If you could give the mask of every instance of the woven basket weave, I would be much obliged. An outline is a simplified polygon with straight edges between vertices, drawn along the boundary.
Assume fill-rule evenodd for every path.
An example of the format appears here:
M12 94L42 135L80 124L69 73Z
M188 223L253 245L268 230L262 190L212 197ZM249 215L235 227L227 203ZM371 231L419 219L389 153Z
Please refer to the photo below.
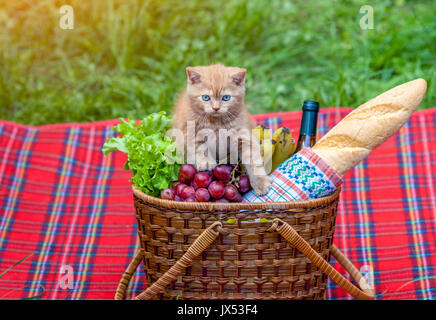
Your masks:
M330 196L314 200L274 203L193 203L164 200L149 196L132 187L138 225L138 234L141 246L123 276L118 287L115 298L123 299L129 282L139 263L143 262L148 288L135 299L320 299L324 299L328 276L357 299L373 299L374 295L361 274L332 243L340 189ZM331 253L345 268L362 289L357 288L336 271L328 262Z

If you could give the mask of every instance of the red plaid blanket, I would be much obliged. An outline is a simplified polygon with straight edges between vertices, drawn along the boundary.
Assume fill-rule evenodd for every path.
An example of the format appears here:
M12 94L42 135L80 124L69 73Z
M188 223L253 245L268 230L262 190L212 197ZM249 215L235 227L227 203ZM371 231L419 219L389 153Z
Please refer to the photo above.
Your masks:
M101 147L106 139L114 134L112 128L117 120L82 124L64 124L30 127L0 120L0 299L12 299L40 296L44 299L112 299L121 276L138 245L135 219L128 172L121 169L126 156L120 153L113 153L106 157L102 156ZM359 269L372 271L377 299L431 299L436 297L436 150L436 108L417 112L401 131L375 151L362 163L346 175L340 202L334 242ZM289 112L254 116L254 120L274 128L286 126L294 130L294 137L297 137L301 112ZM321 111L319 119L319 136L323 134L351 110L342 108L329 108ZM129 291L130 297L144 289L144 274L140 269L133 278ZM350 298L330 280L327 297L331 299ZM26 257L28 257L3 274L1 273ZM343 269L335 264L339 271L344 273Z

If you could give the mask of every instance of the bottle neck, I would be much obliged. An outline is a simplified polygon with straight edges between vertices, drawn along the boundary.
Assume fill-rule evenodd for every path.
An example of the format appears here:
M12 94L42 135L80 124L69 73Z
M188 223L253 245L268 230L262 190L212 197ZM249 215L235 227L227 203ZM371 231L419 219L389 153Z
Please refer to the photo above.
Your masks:
M318 111L314 111L304 110L303 113L301 123L300 132L299 136L316 136L317 122Z

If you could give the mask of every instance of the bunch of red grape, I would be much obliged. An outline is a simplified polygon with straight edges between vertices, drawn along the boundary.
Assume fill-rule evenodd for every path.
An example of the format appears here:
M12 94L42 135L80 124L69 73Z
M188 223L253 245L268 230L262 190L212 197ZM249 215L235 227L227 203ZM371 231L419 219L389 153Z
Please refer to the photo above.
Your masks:
M178 176L178 181L173 183L172 188L166 188L161 191L161 198L171 200L191 202L243 202L242 195L250 190L251 187L248 175L244 174L240 165L218 165L211 171L203 171L197 172L196 168L190 164L185 164L181 166Z

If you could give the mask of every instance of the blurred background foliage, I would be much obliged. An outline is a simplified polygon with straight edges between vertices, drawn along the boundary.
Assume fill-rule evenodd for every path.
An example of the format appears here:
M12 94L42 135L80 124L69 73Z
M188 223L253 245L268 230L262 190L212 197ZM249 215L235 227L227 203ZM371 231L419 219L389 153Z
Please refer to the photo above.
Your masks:
M0 0L0 118L27 124L39 124L63 122L80 122L125 117L142 118L145 114L161 110L170 110L177 94L185 84L185 67L189 65L202 65L218 62L247 68L247 104L252 114L299 109L304 99L316 99L324 106L340 106L355 107L383 91L408 80L421 77L428 81L429 89L421 108L436 107L436 1L387 1L251 0L247 1L237 0L95 0L91 1L75 0L64 1L48 0ZM60 7L69 3L75 10L74 30L64 30L59 27ZM363 15L359 10L362 5L371 5L374 9L374 30L361 30L359 22Z

